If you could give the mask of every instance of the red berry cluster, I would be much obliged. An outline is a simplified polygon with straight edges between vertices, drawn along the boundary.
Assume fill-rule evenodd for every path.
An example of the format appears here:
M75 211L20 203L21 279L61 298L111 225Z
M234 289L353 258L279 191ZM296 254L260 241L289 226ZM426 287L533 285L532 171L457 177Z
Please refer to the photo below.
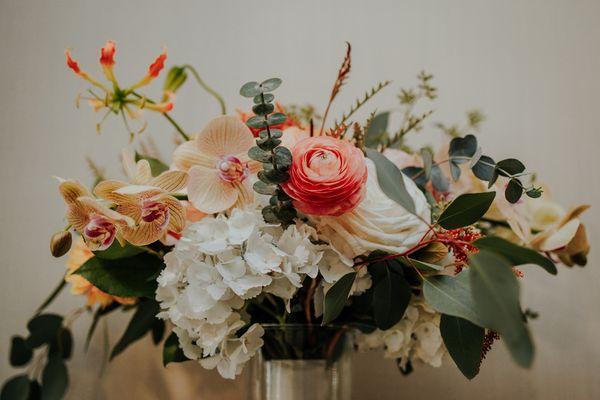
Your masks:
M474 241L482 237L481 231L471 226L461 228L452 230L443 230L436 233L438 239L450 249L455 259L456 273L459 273L467 262L470 254L479 251L472 243Z

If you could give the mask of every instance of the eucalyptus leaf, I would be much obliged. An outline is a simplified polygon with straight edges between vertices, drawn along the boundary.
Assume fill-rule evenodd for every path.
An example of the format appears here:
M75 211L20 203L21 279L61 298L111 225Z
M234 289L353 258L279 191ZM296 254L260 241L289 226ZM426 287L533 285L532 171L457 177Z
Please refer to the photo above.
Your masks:
M274 95L270 93L263 93L265 94L261 96L260 94L255 96L252 101L256 104L267 103L271 103L274 99Z
M257 115L263 116L272 113L274 110L274 105L269 103L265 103L261 104L258 104L252 107L252 111Z
M432 171L433 159L433 155L430 149L426 148L422 148L420 153L423 161L423 167L426 179L430 179Z
M387 158L378 151L370 149L366 149L367 157L373 161L376 167L378 183L383 192L391 199L411 213L415 215L415 205L413 200L406 188L404 182L404 178L400 170Z
M325 295L322 325L328 324L335 320L343 310L356 277L356 272L352 272L343 276L329 289Z
M484 192L480 193L469 193L461 195L458 197L444 209L437 222L445 229L455 229L470 225L478 221L487 211L491 205L495 197L496 192Z
M478 160L471 168L474 175L479 179L483 181L491 181L494 173L495 166L495 162L490 156L482 155Z
M534 350L531 337L524 320L519 300L519 286L516 278L507 259L487 250L481 250L470 257L469 268L473 299L477 313L484 321L484 326L498 333L506 344L513 358L520 366L529 367L533 361Z
M63 359L58 356L49 357L49 358L42 374L42 385L41 396L43 400L62 400L68 386L69 380L67 369Z
M281 85L282 81L281 79L277 78L271 78L262 82L260 85L261 88L263 93L270 92L275 90Z
M268 138L269 137L266 138L257 140L257 146L263 150L268 151L270 151L274 149L281 144L281 140L273 138L274 137Z
M523 163L519 160L512 158L508 158L510 159L505 159L500 161L496 164L498 172L501 176L505 176L518 174L524 171L525 167Z
M285 114L281 113L276 113L269 115L267 119L267 122L269 126L281 124L285 122L287 118Z
M163 366L167 366L169 363L173 362L177 363L189 360L185 356L182 349L179 345L179 340L176 334L173 331L169 336L165 342L163 349Z
M287 170L291 166L292 162L292 155L289 149L280 146L275 148L274 151L275 155L274 160L276 165L279 170Z
M26 345L31 348L36 348L42 346L42 345L51 343L55 338L59 330L62 326L63 319L61 316L54 314L42 314L33 318L28 322L27 327L30 336L26 340Z
M468 134L464 138L458 137L453 138L450 143L449 150L449 156L452 160L454 162L458 164L468 162L468 158L472 157L476 153L477 149L477 140L474 135Z
M26 341L23 337L17 336L13 336L11 339L10 353L9 355L10 365L14 367L22 366L26 364L31 360L33 353L32 349L27 345Z
M70 330L62 326L54 340L50 343L49 352L50 355L55 355L64 359L68 359L72 356L73 339L72 334Z
M129 345L143 337L147 333L152 330L156 320L156 316L160 310L158 303L154 300L149 299L140 301L135 312L124 333L113 349L110 356L111 360L125 350Z
M507 201L513 204L517 202L521 197L523 193L523 188L521 182L515 178L511 178L505 190L505 197Z
M28 377L26 374L22 374L13 377L4 384L0 396L0 400L28 400L30 391L30 382Z
M433 165L431 171L431 181L435 189L440 192L448 192L449 188L449 182L447 178L444 174L439 165Z
M252 146L248 151L248 156L252 159L263 163L272 161L272 155L270 152L263 150L256 146Z
M240 89L240 94L244 97L251 98L261 94L263 92L262 91L258 82L247 82L247 83L243 85Z
M259 180L254 183L253 186L254 191L255 191L260 194L267 195L273 195L275 194L277 190L277 186L275 185L268 184L264 182Z
M406 263L418 269L422 272L426 273L437 272L444 270L442 266L415 259L409 257L405 257L404 259Z
M459 165L456 163L452 161L450 161L449 164L451 175L451 176L454 181L458 181L459 177L460 178L462 171Z
M365 135L365 146L371 148L376 148L386 136L389 120L390 112L384 112L376 115L372 120Z
M263 116L252 116L254 117L250 117L246 122L246 125L251 128L257 129L266 128L268 124L267 123L267 122Z
M520 246L497 236L487 236L476 240L472 243L479 249L488 250L499 254L503 256L514 265L517 266L527 264L534 264L543 268L552 275L557 275L557 269L554 263L548 258L534 250Z
M531 198L537 198L541 197L542 193L542 190L538 188L531 188L533 189L529 189L526 193L527 196Z
M468 379L472 379L478 374L482 351L484 337L485 333L484 329L462 318L448 315L442 314L440 322L440 331L445 345L450 355L459 369Z
M410 166L402 169L402 173L403 173L414 181L418 186L423 187L429 182L425 176L423 168L420 167Z

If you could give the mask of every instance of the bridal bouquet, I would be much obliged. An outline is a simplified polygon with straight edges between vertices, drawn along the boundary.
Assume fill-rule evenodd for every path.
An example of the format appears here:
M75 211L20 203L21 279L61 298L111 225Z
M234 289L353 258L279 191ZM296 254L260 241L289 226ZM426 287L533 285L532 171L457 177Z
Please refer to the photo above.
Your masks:
M467 378L474 378L493 342L501 339L518 365L529 367L535 352L527 322L537 314L520 304L519 282L535 266L556 275L557 265L585 265L589 246L580 216L588 206L579 206L567 211L551 200L522 162L480 148L475 135L484 116L470 111L466 125L425 125L432 112L416 110L427 106L437 95L431 75L419 73L417 87L401 89L393 111L368 110L369 101L391 83L379 82L332 123L329 110L351 71L350 44L322 115L313 107L277 103L273 94L283 81L276 78L243 84L239 93L248 100L248 110L228 115L222 97L207 85L192 66L174 66L167 72L162 98L152 100L141 91L158 78L167 57L164 51L136 84L124 85L115 75L115 44L110 40L101 51L100 64L106 80L95 79L66 52L67 67L92 86L80 97L106 118L112 115L122 117L133 144L121 154L124 178L110 180L90 161L97 180L91 187L72 179L59 179L58 190L66 206L66 226L52 237L50 248L54 257L68 256L68 268L57 288L27 323L27 334L12 337L10 363L28 369L5 383L1 399L62 398L69 382L66 364L72 353L71 323L85 312L93 315L87 341L91 340L100 320L119 310L132 312L131 320L110 354L111 360L147 334L162 348L164 364L192 360L232 380L259 351L274 359L310 357L336 358L340 332L357 331L356 347L365 350L383 350L405 374L420 362L436 367L450 358ZM192 135L172 118L175 93L190 77L219 102L222 113ZM161 159L152 141L141 135L144 110L161 114L178 134L171 158ZM267 332L266 326L291 326L297 324L331 327L330 334L313 338L310 346L286 341ZM43 311L67 283L72 293L86 296L87 303L64 317ZM411 147L407 137L426 129L440 129L448 141L419 149Z

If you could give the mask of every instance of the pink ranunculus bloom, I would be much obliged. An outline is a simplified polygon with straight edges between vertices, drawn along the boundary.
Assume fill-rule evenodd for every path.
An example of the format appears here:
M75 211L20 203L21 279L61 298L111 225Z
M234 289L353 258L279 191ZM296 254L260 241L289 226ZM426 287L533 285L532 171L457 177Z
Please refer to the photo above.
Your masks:
M309 215L323 215L338 216L354 209L362 200L365 194L365 184L368 173L363 152L348 142L326 136L303 138L292 149L292 165L290 169L290 179L282 185L285 192L294 199L294 206L300 211Z

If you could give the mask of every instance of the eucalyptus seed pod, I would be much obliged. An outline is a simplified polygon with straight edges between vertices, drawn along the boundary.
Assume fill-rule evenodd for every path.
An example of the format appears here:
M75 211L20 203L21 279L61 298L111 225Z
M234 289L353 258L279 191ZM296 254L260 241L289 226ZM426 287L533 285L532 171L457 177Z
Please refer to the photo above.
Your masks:
M72 234L68 231L59 231L52 236L50 243L50 250L52 255L57 258L62 256L66 254L70 250L72 243Z

